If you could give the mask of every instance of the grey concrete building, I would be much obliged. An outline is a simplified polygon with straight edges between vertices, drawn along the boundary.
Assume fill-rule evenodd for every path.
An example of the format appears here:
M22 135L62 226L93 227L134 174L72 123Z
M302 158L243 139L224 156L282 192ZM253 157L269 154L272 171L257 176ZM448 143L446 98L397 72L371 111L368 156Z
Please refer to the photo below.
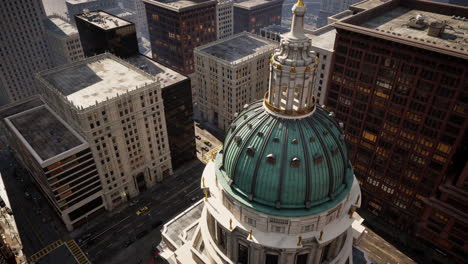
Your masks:
M1 110L3 115L17 108L26 108L14 114L3 118L3 131L7 136L9 144L15 151L16 157L31 174L34 181L65 225L68 230L72 230L90 220L106 209L103 200L103 191L96 164L88 142L45 104L37 106L27 106L33 101L26 101L18 105L13 105ZM39 98L39 103L44 103Z
M75 26L65 19L59 16L49 16L47 20L44 21L46 32L46 37L49 44L50 52L53 65L57 66L77 61L84 58L83 50L81 44L79 35L77 30Z
M217 39L223 39L233 35L234 20L233 13L233 5L234 1L232 0L218 0L218 3L216 7L216 17L217 25L216 23L217 31Z
M126 62L110 54L106 53L40 73L38 77L44 97L51 108L86 140L95 158L98 171L103 187L104 201L107 209L111 209L168 176L172 174L172 168L163 103L160 86L154 77Z
M0 30L0 105L19 100L19 99L33 95L37 92L37 86L34 78L34 74L39 71L45 70L51 66L47 44L45 37L43 21L45 17L42 1L30 0L23 1L0 1L0 17L1 17Z
M195 100L202 115L202 119L216 126L222 130L226 131L235 116L235 113L240 113L244 105L263 97L268 87L268 68L269 58L273 52L278 46L277 42L262 38L252 34L244 32L233 36L224 40L220 40L198 47L194 50L195 62L194 88Z

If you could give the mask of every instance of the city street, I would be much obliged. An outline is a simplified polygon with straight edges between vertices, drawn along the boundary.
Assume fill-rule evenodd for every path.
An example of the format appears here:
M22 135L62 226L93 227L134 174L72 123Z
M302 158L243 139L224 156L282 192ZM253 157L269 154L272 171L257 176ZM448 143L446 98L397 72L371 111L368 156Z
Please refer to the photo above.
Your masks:
M111 212L106 212L73 232L68 232L61 221L51 208L32 180L28 172L17 163L11 151L6 147L0 146L0 169L17 223L25 255L30 256L58 240L66 241L74 238L92 263L107 263L111 264L128 263L152 263L152 252L161 240L160 230L163 224L184 210L203 197L199 186L204 164L197 159L186 164L174 172L174 175L144 192L139 196L115 209ZM220 146L221 142L202 127L196 126L197 144L197 155L200 160L204 159L204 154ZM149 209L138 216L136 212L146 206ZM205 143L210 141L210 147Z

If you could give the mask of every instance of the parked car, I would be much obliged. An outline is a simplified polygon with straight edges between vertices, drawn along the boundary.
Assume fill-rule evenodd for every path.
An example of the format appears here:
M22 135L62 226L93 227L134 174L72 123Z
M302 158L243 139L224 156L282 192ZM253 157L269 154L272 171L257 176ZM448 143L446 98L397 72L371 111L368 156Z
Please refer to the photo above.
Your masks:
M213 145L208 141L205 141L204 144L210 147Z
M194 137L199 140L201 140L201 137L197 135Z
M145 206L141 208L137 211L136 212L137 215L140 215L148 211L150 209L146 206Z

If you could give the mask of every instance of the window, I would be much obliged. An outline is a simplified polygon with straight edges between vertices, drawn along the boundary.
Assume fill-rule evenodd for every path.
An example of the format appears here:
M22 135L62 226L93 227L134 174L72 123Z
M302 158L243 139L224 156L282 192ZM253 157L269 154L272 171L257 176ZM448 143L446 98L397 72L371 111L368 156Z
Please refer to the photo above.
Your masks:
M239 243L238 246L238 257L237 264L247 264L249 263L248 259L249 261L248 255L249 257L249 249L246 245Z
M279 256L277 255L270 254L266 254L266 260L265 264L276 264L280 263L278 262L279 260Z
M310 254L301 254L297 256L296 260L296 264L307 264L308 255Z

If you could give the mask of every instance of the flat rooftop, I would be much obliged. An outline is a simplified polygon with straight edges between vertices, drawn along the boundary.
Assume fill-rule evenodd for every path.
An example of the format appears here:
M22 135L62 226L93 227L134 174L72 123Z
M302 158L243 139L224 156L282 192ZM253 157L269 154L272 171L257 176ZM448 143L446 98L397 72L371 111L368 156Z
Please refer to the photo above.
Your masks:
M204 6L217 4L217 0L143 0L143 2L160 6L174 11L179 12L184 11L189 9L193 9Z
M278 43L262 38L258 37L255 35L247 33L243 33L236 35L232 38L227 39L220 42L215 42L211 44L206 45L199 48L200 51L213 56L217 58L221 59L230 63L237 63L246 58L247 57L272 51L278 47Z
M312 42L312 46L318 47L327 50L332 51L334 50L334 46L336 35L336 30L332 25L328 25L324 27L317 30L310 34L306 33L306 35L310 38Z
M185 230L191 225L200 219L204 206L204 202L200 200L200 201L174 218L171 222L167 223L164 227L165 227L163 231L166 231L165 235L169 237L172 241L178 245L179 247L183 245L180 237L181 233ZM186 230L190 233L190 229Z
M233 6L245 9L253 9L258 8L265 5L270 5L280 3L281 3L285 0L246 0L242 1L235 2Z
M78 34L78 32L77 28L64 19L57 17L48 17L48 19L46 19L44 23L46 30L47 30L56 34L64 37Z
M126 59L130 63L156 78L156 81L160 82L162 88L169 86L173 84L187 79L187 77L179 73L172 70L171 69L156 62L150 58L140 54Z
M6 118L18 132L24 140L39 157L43 161L47 160L62 153L81 145L87 143L66 125L64 121L55 114L44 105L37 107Z
M77 17L89 22L92 24L97 26L106 30L117 28L125 26L132 24L131 22L125 20L111 14L107 13L103 11L90 11L92 12L85 13L77 16Z
M264 30L268 32L272 32L281 34L286 33L290 31L290 28L275 24L274 24L267 26L261 29L262 30Z
M409 39L414 39L418 41L429 43L442 47L468 50L468 39L465 37L468 36L468 20L464 19L456 19L451 16L425 11L403 7L397 7L367 21L359 26L371 29L382 31ZM441 22L446 21L447 25L443 33L438 37L429 36L427 33L429 25L433 22ZM427 26L421 29L412 28L408 26L409 20L419 15L422 15Z
M119 17L124 18L135 15L137 14L131 10L127 8L122 8L118 6L112 8L106 9L106 13L107 12L113 15Z
M86 108L115 97L120 94L135 90L137 86L140 87L154 82L152 77L140 71L131 65L125 64L110 54L102 54L76 63L41 73L40 75L48 84L61 93L76 106Z

